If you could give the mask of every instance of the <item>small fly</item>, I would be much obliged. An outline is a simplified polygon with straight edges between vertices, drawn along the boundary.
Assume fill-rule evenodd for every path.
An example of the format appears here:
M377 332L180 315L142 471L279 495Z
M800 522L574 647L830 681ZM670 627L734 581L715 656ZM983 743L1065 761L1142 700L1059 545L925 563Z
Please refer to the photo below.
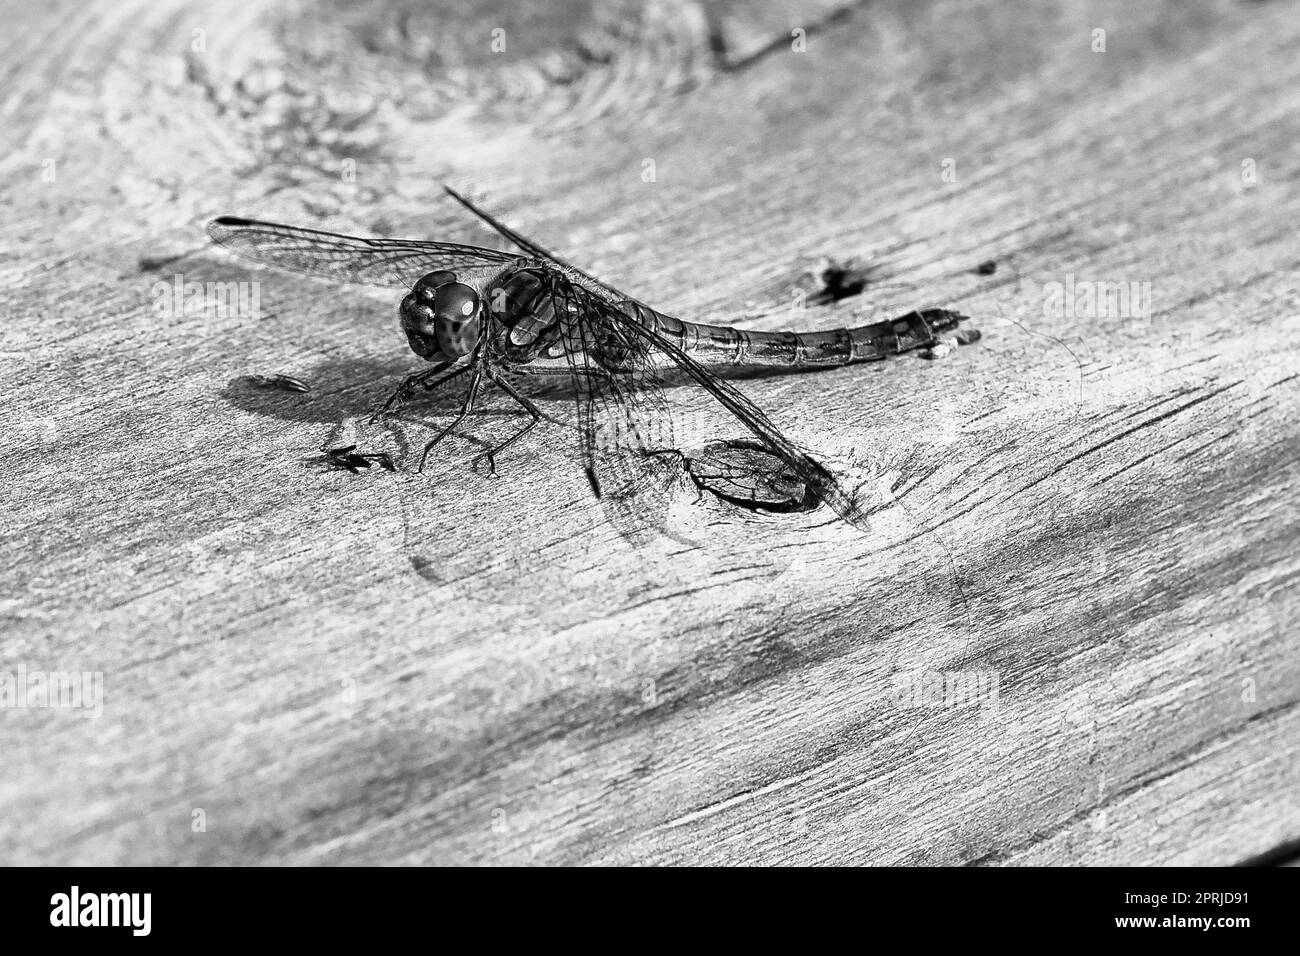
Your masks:
M374 464L378 464L385 470L392 472L396 470L394 465L389 455L385 453L363 454L356 451L356 444L337 448L329 449L324 452L325 463L334 467L343 468L354 474L359 474L361 469L368 469Z

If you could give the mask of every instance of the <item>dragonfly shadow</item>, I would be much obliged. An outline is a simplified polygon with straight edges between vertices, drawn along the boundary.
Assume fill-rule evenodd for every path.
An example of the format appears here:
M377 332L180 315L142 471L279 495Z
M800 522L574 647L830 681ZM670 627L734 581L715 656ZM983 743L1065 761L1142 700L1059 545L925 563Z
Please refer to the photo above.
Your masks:
M284 372L280 369L250 367L246 373L232 377L219 394L234 408L260 416L298 423L333 424L350 416L364 415L378 409L405 376L420 369L420 364L410 356L396 356L392 359L326 360L305 371L294 369L291 376L310 387L306 392L277 386L275 379ZM568 371L544 374L524 373L512 377L526 393L536 399L572 400L577 392ZM459 383L412 398L409 407L412 412L438 415L457 412L465 390ZM808 369L710 367L718 377L736 381L811 374ZM658 374L659 383L666 388L688 387L695 383L688 375L675 369L662 369ZM493 410L486 407L481 410L490 415Z
M346 416L360 414L382 399L406 370L407 363L369 360L324 362L307 371L294 370L292 375L310 388L303 392L282 389L259 381L259 377L276 375L278 369L250 368L247 373L233 377L220 392L220 396L237 409L270 418L299 423L334 423Z
M347 418L370 415L381 407L405 377L421 368L418 361L399 357L392 360L338 360L321 362L307 372L296 370L290 382L299 381L310 388L305 392L276 383L283 374L275 369L254 369L230 379L220 394L230 405L242 411L287 422L334 425ZM424 416L454 415L459 412L465 393L463 380L429 392L418 392L403 406L401 418L417 423ZM479 404L475 415L488 417L518 415L521 410L508 400L503 403L487 401ZM573 389L566 375L547 376L563 387L563 393L537 392L538 397L572 397Z
M219 395L236 409L265 417L300 423L335 424L344 418L368 414L378 409L406 375L419 368L410 358L395 357L391 360L334 360L322 362L305 372L295 370L294 376L310 388L305 392L276 387L274 381L275 369L250 369L248 373L232 377ZM413 410L437 414L458 409L461 396L458 390L450 388L420 396L410 404Z

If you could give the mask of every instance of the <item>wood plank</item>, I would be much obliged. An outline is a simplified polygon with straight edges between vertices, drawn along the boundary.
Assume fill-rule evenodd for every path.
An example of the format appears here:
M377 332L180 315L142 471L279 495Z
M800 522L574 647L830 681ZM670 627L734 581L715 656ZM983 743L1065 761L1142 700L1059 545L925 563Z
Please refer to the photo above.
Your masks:
M292 14L270 3L79 4L74 37L59 7L24 10L25 28L1 39L0 113L16 144L0 164L2 426L11 439L0 671L103 671L102 717L36 708L0 711L0 858L17 863L1235 863L1299 838L1296 414L1300 404L1296 130L1300 27L1284 4L1055 2L1020 10L989 3L634 4L480 8L395 3ZM331 472L312 457L348 434L416 363L394 325L395 296L255 270L205 246L202 222L222 212L370 233L490 241L440 190L443 180L468 189L517 228L666 311L754 328L838 328L937 303L966 311L985 337L939 362L909 360L739 383L796 440L856 469L879 509L865 535L821 511L760 520L682 489L673 516L682 538L631 548L589 494L566 429L539 427L491 480L471 472L472 443L451 444L426 475ZM155 284L258 281L259 315L157 314ZM1151 310L1097 316L1044 310L1053 282L1149 283ZM870 261L884 282L861 296L792 312L821 259ZM996 696L971 706L929 706L898 691L928 674L996 682ZM307 395L250 389L243 377L280 371L311 382ZM424 430L366 434L408 462ZM475 432L508 428L500 403ZM564 421L572 401L542 397L544 408ZM786 41L807 24L803 53Z

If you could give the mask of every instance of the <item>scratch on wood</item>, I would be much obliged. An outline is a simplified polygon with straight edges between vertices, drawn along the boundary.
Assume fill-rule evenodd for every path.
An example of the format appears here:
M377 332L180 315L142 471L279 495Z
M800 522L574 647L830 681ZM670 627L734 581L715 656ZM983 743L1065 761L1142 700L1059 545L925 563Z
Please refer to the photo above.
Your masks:
M1043 475L1019 489L1019 493L1023 493L1058 474L1070 465L1143 429L1168 419L1243 384L1235 382L1192 400L1169 411L1149 419L1133 427L1093 445L1067 459Z
M811 778L825 769L823 765L818 765L793 776L782 778L760 788L743 791L721 801L701 807L654 827L653 832L660 832L677 829L711 817L743 804L754 799L783 791Z

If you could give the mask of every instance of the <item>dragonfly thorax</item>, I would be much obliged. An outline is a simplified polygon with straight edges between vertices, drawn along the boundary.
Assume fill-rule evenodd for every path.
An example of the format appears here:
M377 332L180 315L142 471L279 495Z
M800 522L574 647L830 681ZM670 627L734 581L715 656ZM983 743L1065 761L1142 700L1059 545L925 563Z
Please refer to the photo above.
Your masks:
M489 285L486 292L493 319L493 351L498 358L512 365L525 365L539 358L557 358L563 354L561 323L557 317L546 270L529 266L508 269Z
M427 274L420 279L402 302L399 309L400 323L411 347L418 355L431 361L453 361L471 352L477 344L481 329L481 299L473 287L457 281L456 273L444 270Z

